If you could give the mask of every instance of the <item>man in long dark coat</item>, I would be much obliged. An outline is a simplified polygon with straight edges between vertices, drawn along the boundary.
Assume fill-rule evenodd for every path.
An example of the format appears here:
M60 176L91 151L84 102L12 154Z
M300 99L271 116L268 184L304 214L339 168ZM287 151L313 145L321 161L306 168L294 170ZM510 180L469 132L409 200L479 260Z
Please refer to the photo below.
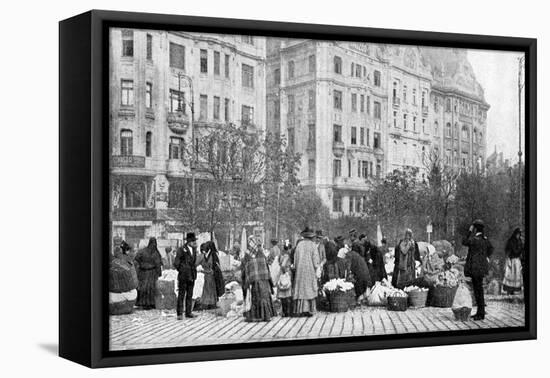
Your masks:
M481 220L477 220L470 226L468 236L462 240L462 244L468 247L468 252L464 269L464 275L471 277L475 297L477 304L477 312L472 318L475 320L483 320L485 317L485 305L483 283L484 277L488 274L489 268L489 258L492 254L494 249L488 239L484 234L484 224Z
M177 316L178 320L183 320L183 306L185 301L185 316L188 318L193 318L192 311L193 301L192 297L193 293L194 285L197 276L196 263L197 247L196 238L194 233L188 233L186 236L186 243L178 249L174 263L174 267L178 272L178 287Z

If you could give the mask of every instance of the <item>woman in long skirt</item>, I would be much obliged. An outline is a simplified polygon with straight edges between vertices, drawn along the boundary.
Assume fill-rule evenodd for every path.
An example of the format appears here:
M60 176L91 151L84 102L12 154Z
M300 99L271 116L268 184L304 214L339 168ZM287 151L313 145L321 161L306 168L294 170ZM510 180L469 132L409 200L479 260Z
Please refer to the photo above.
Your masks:
M246 322L257 322L268 321L276 315L272 300L273 287L265 255L252 236L249 240L249 249L248 253L243 260L243 280L244 288L243 293L245 297L245 310L244 314Z
M149 240L148 246L138 251L135 260L138 279L137 296L136 305L144 308L145 309L151 309L155 308L155 299L157 288L157 281L161 274L162 259L160 253L157 248L157 243L156 238L151 237Z
M516 291L520 291L523 283L521 258L523 257L524 251L524 246L520 229L516 228L506 245L505 276L504 274L503 286L504 290L510 295L515 293Z
M203 309L213 309L217 307L218 298L223 294L223 278L221 283L220 281L220 277L216 270L221 271L219 265L219 259L214 242L210 241L201 244L200 248L201 254L197 263L198 266L202 267L202 271L204 275L204 284L201 299L201 305Z

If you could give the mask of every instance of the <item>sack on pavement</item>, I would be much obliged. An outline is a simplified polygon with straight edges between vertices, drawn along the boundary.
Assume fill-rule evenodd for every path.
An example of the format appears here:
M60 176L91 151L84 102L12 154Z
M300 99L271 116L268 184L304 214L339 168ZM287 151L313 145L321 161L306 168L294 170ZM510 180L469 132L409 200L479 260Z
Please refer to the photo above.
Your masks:
M133 264L123 259L117 259L112 260L110 264L109 275L109 292L117 293L121 293L130 291L136 289L138 285L137 273Z
M472 308L472 297L470 292L467 286L463 283L461 283L458 288L453 301L452 306L453 309L464 308L464 307L468 308Z

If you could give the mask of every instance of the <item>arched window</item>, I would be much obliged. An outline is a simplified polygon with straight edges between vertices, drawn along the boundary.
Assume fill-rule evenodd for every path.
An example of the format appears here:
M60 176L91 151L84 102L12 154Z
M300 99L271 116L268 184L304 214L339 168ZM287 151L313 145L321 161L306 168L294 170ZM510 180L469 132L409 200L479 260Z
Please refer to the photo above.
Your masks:
M133 135L132 131L127 129L122 129L120 135L121 144L120 147L120 154L123 156L129 156L133 155Z
M434 135L438 136L439 134L439 128L437 120L434 124Z
M151 157L152 141L152 132L147 132L146 134L145 151L146 157Z
M141 182L134 182L128 183L124 186L124 208L144 208L145 206L146 191L145 190L145 183Z
M340 57L336 56L335 56L333 61L334 65L334 72L338 74L341 74L342 72L342 60Z
M478 133L477 129L474 129L473 132L473 141L474 143L478 143Z
M462 128L462 139L467 140L469 140L469 131L467 126L465 125L463 125Z
M452 137L452 128L450 123L447 123L446 126L446 137Z

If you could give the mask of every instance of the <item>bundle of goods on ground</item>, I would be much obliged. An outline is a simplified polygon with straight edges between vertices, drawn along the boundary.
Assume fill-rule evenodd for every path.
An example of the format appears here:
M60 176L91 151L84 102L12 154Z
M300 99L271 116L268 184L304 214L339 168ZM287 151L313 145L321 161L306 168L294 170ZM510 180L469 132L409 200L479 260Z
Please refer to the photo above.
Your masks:
M113 315L128 314L133 311L137 296L137 292L136 289L138 285L137 273L133 264L130 260L123 257L113 259L110 263L109 274L109 314Z

